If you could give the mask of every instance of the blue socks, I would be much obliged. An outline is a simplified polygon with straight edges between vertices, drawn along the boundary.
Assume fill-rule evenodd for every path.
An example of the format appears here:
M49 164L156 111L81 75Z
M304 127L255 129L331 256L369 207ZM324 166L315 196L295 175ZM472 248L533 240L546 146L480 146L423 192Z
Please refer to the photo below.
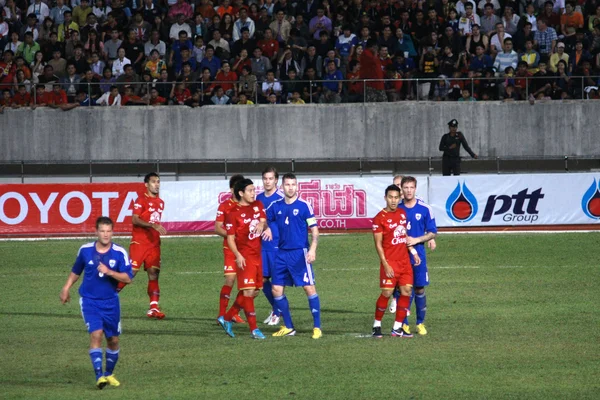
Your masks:
M289 307L289 303L286 296L282 294L282 296L274 298L274 302L276 307L280 312L282 317L283 317L285 326L290 329L293 329L293 324L291 315Z
M415 296L414 288L411 293L411 294L409 302L408 310L410 311L411 305L412 307L413 300ZM403 323L405 325L409 325L408 316L408 312L407 315L404 320Z
M275 301L272 292L272 285L270 280L266 280L264 281L263 282L263 289L262 289L265 296L271 305L273 310L273 313L278 316L280 316L280 312L279 311L275 305Z
M100 348L89 349L89 354L94 370L96 377L96 379L98 379L103 375L102 368L102 360L103 358L102 349Z
M108 376L112 375L115 367L117 363L119 356L119 350L112 350L108 348L105 350L106 366L106 376Z
M421 293L423 294L419 294L415 295L416 314L417 324L417 325L423 323L426 313L426 297L425 293Z
M313 317L314 323L314 327L320 329L321 327L320 310L320 302L318 294L315 293L315 294L308 297L309 307L311 311Z

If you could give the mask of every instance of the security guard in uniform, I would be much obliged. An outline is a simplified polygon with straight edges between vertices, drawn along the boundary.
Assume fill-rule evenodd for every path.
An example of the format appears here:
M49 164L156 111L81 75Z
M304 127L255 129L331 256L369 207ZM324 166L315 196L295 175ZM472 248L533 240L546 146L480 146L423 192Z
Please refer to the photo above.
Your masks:
M450 132L443 135L438 149L443 152L442 167L442 172L444 176L449 176L452 174L456 176L461 173L460 164L461 164L460 151L461 144L464 146L465 150L469 153L472 158L476 159L479 157L470 148L462 132L458 131L458 122L455 118L448 123Z

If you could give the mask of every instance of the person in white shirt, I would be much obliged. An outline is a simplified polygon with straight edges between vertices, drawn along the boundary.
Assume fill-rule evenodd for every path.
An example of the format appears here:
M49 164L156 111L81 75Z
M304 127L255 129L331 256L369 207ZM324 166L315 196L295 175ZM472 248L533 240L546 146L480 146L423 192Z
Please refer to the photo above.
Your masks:
M156 49L158 51L161 58L165 57L166 51L166 44L160 38L160 34L156 29L151 32L150 40L144 44L145 53L146 57L150 56L151 51Z
M215 52L217 52L217 48L221 48L228 53L231 53L230 46L228 42L224 39L221 37L221 33L217 30L213 32L213 39L208 44L213 46L215 50Z
M48 6L40 0L36 0L28 7L27 11L27 15L34 14L36 15L38 19L38 23L43 20L50 15L50 10Z
M475 9L476 5L475 1L471 0L457 0L455 9L456 7L457 12L461 17L466 15L466 3L470 3Z
M96 0L92 9L92 13L97 16L97 20L101 23L103 23L106 19L108 15L112 10L113 9L109 6L105 4L105 0Z
M504 26L502 22L496 23L496 34L492 36L490 41L491 49L490 51L492 55L497 53L501 51L504 47L504 40L508 38L513 38L510 34L505 32Z
M190 26L185 21L185 16L182 14L177 14L177 21L171 26L169 36L172 41L175 41L179 39L179 31L184 31L188 33L188 37L192 38L192 31Z
M463 36L471 33L472 29L472 26L476 24L480 26L480 19L478 15L473 12L474 4L469 1L464 5L465 9L465 15L459 19L459 30ZM459 2L458 4L463 4Z
M97 100L96 104L102 106L121 106L121 96L117 87L112 85L109 91L105 93Z
M233 32L233 41L238 41L241 37L241 28L245 27L249 28L250 38L254 38L255 28L255 24L253 20L248 17L246 8L241 8L239 11L239 19L234 23Z
M125 57L125 49L121 47L118 51L118 58L113 61L112 70L113 75L116 79L117 78L124 73L124 69L125 65L132 64L130 60L129 59Z

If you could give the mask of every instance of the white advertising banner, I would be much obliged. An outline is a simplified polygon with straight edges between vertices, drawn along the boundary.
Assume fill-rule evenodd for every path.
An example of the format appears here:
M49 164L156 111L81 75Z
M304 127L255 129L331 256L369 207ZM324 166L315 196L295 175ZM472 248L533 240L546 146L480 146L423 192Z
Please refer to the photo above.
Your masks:
M371 220L385 205L384 196L385 188L392 183L392 176L353 177L349 176L332 176L324 178L299 178L298 183L300 197L311 204L318 221L319 228L339 230L350 229L370 229L372 225ZM179 232L210 231L214 229L214 222L218 205L230 197L228 180L213 181L167 182L161 183L161 196L165 202L165 210L163 214L163 221L167 230ZM427 177L419 177L419 196L427 198ZM258 193L263 191L261 179L253 179Z
M555 174L489 175L448 177L429 177L429 199L435 214L437 225L443 227L480 226L547 225L592 224L600 222L600 191L599 187L600 173L584 173L572 174Z

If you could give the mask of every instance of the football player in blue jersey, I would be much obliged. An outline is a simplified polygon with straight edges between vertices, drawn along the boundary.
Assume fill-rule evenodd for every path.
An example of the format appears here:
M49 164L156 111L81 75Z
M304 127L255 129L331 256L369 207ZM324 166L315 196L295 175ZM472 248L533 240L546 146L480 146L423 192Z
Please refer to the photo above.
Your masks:
M273 295L276 308L281 312L285 325L272 336L294 336L296 332L292 320L288 301L284 293L284 286L302 286L306 293L313 318L314 326L312 338L317 339L322 337L320 314L320 300L315 288L315 279L312 264L315 260L319 233L315 216L311 205L298 197L298 187L296 175L287 172L282 179L284 198L273 202L267 210L267 220L270 226L275 223L279 231L279 247L272 276ZM312 236L310 248L308 242L308 232L309 228ZM270 234L268 228L264 234Z
M275 305L272 290L271 278L274 267L279 244L279 235L276 223L271 223L270 227L272 234L272 240L263 240L262 245L263 290L264 293L272 308L270 315L262 323L269 325L278 325L280 320L280 314ZM275 167L271 166L267 166L262 172L262 179L264 191L257 196L256 200L261 201L266 209L274 202L283 198L283 193L278 188L279 175Z
M416 197L417 180L411 176L406 176L402 178L401 185L403 200L399 205L406 213L408 222L407 229L408 233L407 246L412 246L417 252L420 259L420 265L416 266L411 254L411 262L413 266L414 284L414 298L416 309L416 332L421 335L426 335L427 331L424 323L426 312L426 302L425 287L429 285L429 278L426 258L425 243L435 238L437 234L437 229L434 216L431 207L422 200ZM408 316L404 322L403 326L408 326Z
M83 272L84 276L79 289L81 312L90 337L90 347L89 354L96 377L96 386L102 390L106 385L117 386L121 385L113 373L119 357L119 336L121 332L120 305L117 287L119 282L130 283L133 277L132 270L127 253L124 248L112 243L113 223L109 217L99 217L96 222L97 241L82 245L70 274L60 294L60 300L64 304L70 301L70 289ZM101 347L103 336L106 337L107 346L105 356L107 360L104 374L101 361L103 356Z

